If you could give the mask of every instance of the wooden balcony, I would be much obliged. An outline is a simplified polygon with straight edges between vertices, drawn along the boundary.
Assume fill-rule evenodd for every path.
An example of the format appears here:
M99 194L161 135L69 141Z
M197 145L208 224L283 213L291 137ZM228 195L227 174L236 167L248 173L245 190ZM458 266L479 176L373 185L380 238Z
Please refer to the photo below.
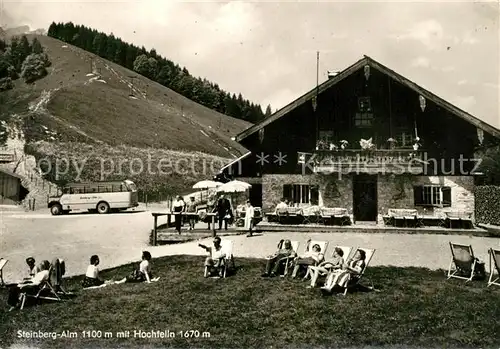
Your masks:
M400 174L404 173L419 174L423 173L425 163L424 156L425 151L419 150L417 151L409 149L377 149L368 151L359 149L346 149L342 150L319 150L312 153L299 153L299 163L311 169L316 173L373 173L383 173Z

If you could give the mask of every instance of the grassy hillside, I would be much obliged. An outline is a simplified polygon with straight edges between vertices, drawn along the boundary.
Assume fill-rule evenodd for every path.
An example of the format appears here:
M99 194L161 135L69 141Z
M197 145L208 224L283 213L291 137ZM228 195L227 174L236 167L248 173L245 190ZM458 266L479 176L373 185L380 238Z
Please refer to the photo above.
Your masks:
M244 121L221 114L200 105L163 86L115 64L55 39L43 36L38 36L52 63L48 76L32 85L27 85L18 80L14 90L2 93L0 113L5 114L26 112L26 106L31 103L31 116L28 121L28 141L44 140L42 133L35 131L42 125L59 134L55 138L60 141L78 141L116 145L163 148L174 150L198 151L229 158L240 155L245 150L230 138L250 125Z
M138 183L141 191L148 193L150 198L175 193L186 193L196 181L209 178L226 162L243 154L246 150L230 138L251 125L246 121L221 114L194 102L169 89L138 74L80 49L46 36L37 36L52 63L46 77L31 84L26 84L20 79L16 80L14 89L0 93L0 120L19 120L26 137L26 151L40 161L47 158L52 164L49 179L60 183L68 181L106 179L131 178ZM184 163L196 169L186 174L182 167L168 174L140 173L136 170L107 172L101 177L100 163L109 163L117 159L129 159L133 157L146 161L150 157L173 163ZM87 160L82 176L78 178L73 171L57 176L54 171L57 158ZM199 167L202 162L216 165L207 170L199 171ZM191 165L193 156L199 164ZM27 35L30 42L35 35Z
M199 152L186 152L125 146L110 147L104 144L89 144L74 142L64 142L52 143L44 141L31 143L26 149L40 160L41 171L46 174L46 178L53 182L62 183L69 181L89 181L110 180L127 178L133 180L138 186L140 200L144 199L144 194L148 194L148 201L160 201L176 195L192 192L191 187L195 182L212 177L228 159Z

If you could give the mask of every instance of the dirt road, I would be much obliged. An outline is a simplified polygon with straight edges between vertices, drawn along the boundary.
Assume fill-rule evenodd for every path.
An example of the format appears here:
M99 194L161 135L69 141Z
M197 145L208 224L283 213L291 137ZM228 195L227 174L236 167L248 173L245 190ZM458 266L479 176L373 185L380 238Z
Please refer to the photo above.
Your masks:
M8 209L0 207L0 257L7 258L9 262L4 270L4 277L7 282L19 280L26 272L25 258L31 254L38 261L59 257L66 261L68 275L84 274L91 254L99 254L101 261L101 270L139 260L143 249L148 249L154 257L180 254L205 255L204 251L197 246L198 242L154 247L148 245L149 233L152 227L152 217L149 211L126 212L106 215L90 214L75 214L54 217L45 211L27 213L18 209ZM330 246L337 245L358 246L377 249L371 265L414 266L432 269L447 268L450 260L449 241L468 244L472 244L477 256L487 261L487 251L489 247L498 247L500 240L496 238L419 234L397 235L393 234L311 233L269 233L249 238L243 235L230 237L234 242L234 256L262 258L273 252L279 239L284 238L301 241L301 252L308 238L329 241Z

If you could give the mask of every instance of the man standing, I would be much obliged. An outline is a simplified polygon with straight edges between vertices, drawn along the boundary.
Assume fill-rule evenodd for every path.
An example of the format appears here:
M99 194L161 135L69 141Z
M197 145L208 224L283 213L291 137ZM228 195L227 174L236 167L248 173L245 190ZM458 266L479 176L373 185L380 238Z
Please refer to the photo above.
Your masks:
M181 234L181 231L182 217L181 213L185 211L185 209L186 205L181 196L178 195L173 203L173 212L178 213L176 214L175 215L175 228L178 233Z
M228 224L228 220L232 215L231 206L229 200L224 197L224 195L221 195L216 205L216 210L218 219L219 229L220 231L222 228L222 223L224 220L225 230L227 230Z
M192 195L190 198L190 202L189 200L186 207L186 212L190 213L189 217L189 230L194 230L195 225L196 221L196 217L192 214L196 213L196 209L197 205L196 204L195 199Z

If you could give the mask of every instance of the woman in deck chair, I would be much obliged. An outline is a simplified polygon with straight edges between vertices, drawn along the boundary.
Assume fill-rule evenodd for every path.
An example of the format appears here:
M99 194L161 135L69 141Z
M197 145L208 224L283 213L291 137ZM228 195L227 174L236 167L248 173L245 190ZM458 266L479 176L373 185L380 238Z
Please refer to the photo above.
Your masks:
M36 289L42 282L49 279L49 271L50 265L49 261L45 260L40 264L40 269L41 271L35 274L34 277L29 280L26 280L9 288L9 294L7 303L12 307L8 311L11 311L16 308L19 304L20 299L20 295L24 292L29 292Z
M328 275L325 284L321 289L327 292L331 292L335 286L345 287L349 281L353 276L361 274L365 266L366 253L362 250L358 249L353 257L346 263L342 269L332 271Z
M223 269L222 267L224 262L225 254L222 250L221 241L220 237L215 237L213 243L214 247L209 247L202 244L198 244L198 246L206 250L210 255L206 258L205 262L205 266L209 268L208 272L209 276L215 272L217 271L222 278Z
M295 251L294 251L290 240L280 240L278 246L278 250L274 254L267 257L267 261L265 271L262 275L262 277L276 276L280 267L288 258L295 257L296 255Z
M295 278L300 268L305 268L306 270L308 266L312 266L321 263L324 259L324 255L321 251L320 245L316 244L310 248L310 239L307 243L308 249L304 255L300 257L296 257L294 261L294 267L292 275L292 278Z
M99 270L98 266L100 262L99 258L97 255L93 255L90 259L90 264L87 269L85 277L82 282L82 287L85 288L91 287L100 286L104 284L104 281L99 278L98 273L99 275Z
M342 249L337 246L334 251L333 257L331 261L326 261L322 262L317 266L309 266L308 271L311 275L311 284L306 288L314 288L320 275L327 275L333 271L342 269L344 265L344 259L343 257L344 253Z

